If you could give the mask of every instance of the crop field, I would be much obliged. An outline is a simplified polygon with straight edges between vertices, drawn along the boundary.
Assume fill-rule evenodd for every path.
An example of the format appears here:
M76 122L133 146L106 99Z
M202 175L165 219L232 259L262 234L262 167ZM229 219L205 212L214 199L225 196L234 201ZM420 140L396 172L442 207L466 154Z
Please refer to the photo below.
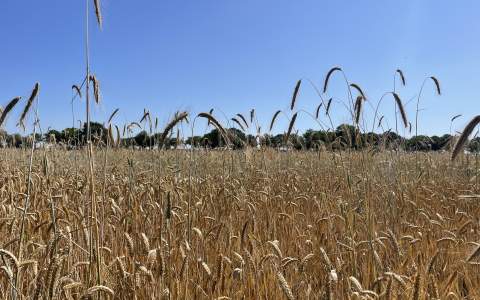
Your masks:
M0 52L0 299L17 300L142 300L211 299L218 300L389 299L438 300L480 299L480 116L477 109L479 30L477 13L480 4L433 1L252 1L149 1L132 5L131 1L59 1L49 6L37 1L0 1L4 45Z
M69 151L54 149L36 150L29 177L30 150L2 150L0 165L0 249L1 265L0 298L35 299L203 299L473 299L480 297L480 282L478 257L479 207L476 157L464 155L452 163L448 154L357 151L329 152L279 152L274 150L210 151L142 151L91 148L89 157L87 150ZM28 193L30 204L25 215L22 204Z

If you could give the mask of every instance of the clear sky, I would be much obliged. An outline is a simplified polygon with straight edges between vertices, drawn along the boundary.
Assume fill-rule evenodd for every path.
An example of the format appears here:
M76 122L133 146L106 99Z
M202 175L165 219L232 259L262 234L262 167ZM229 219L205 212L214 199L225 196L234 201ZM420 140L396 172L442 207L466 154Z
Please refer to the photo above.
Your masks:
M306 80L310 79L321 88L326 72L333 66L341 66L351 82L358 83L365 91L370 102L375 103L385 91L392 91L394 71L399 68L405 72L407 87L397 89L404 102L417 95L424 78L434 74L442 84L442 96L436 96L431 81L426 84L421 104L419 134L441 134L450 132L450 118L457 114L464 114L454 124L454 129L461 130L470 117L480 113L477 88L480 82L480 2L472 0L457 1L410 0L406 1L234 0L114 0L102 0L104 26L101 32L93 21L91 27L91 68L101 82L102 103L93 109L93 120L104 122L115 108L121 108L115 123L120 125L128 121L139 121L145 107L164 125L176 110L188 110L195 113L215 108L216 117L225 122L222 110L229 118L238 112L246 114L254 107L262 127L266 129L274 112L278 109L288 110L291 95L297 79L304 79L297 102L298 107L313 113L320 100ZM72 84L80 84L84 75L84 18L85 1L1 0L0 8L0 103L4 105L16 95L27 97L37 80L41 83L39 112L42 126L61 129L72 124L71 106ZM338 74L333 77L328 97L346 98L345 86ZM394 127L393 100L385 99L381 107L387 126ZM304 113L299 116L297 129L319 127ZM347 115L340 105L333 105L332 111L336 124L346 119ZM8 120L6 129L15 131L18 108ZM84 103L76 101L76 118L84 119ZM412 101L407 107L409 119L414 121L415 105ZM286 129L286 122L281 120L273 131L280 132ZM370 120L369 107L365 105L365 117Z

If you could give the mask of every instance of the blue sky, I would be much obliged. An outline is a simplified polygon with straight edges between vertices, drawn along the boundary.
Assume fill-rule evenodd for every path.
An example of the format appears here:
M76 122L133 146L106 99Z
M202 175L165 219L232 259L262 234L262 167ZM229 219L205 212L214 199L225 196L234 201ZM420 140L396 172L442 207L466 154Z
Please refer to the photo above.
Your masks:
M479 114L476 88L480 82L480 23L478 17L480 1L408 1L230 0L146 0L142 1L102 0L104 27L101 32L93 21L91 27L91 68L101 82L102 103L93 109L93 120L104 122L115 108L120 108L116 124L140 120L145 107L164 125L176 110L187 110L196 113L214 108L217 117L223 122L237 113L247 114L254 107L262 128L267 128L273 114L278 109L288 110L293 89L298 78L310 79L321 88L326 72L333 66L341 66L351 82L359 84L366 93L369 101L376 103L383 93L393 90L393 73L398 67L405 72L407 87L397 89L404 102L417 95L424 78L433 74L441 81L442 95L436 97L432 83L427 81L421 103L419 134L441 134L450 132L450 118L457 114L464 114L452 126L459 131L472 115ZM35 82L41 83L39 112L42 126L61 129L72 124L70 100L72 96L71 85L82 81L84 74L84 1L46 1L3 0L0 4L0 103L4 105L16 95L27 97ZM298 107L313 113L320 100L304 80L297 102ZM333 77L328 96L345 99L346 87L338 74ZM380 109L385 116L385 127L394 127L393 100L385 99ZM300 130L319 127L305 114L300 114L297 126ZM347 120L348 114L337 104L332 109L336 125ZM84 119L84 101L75 103L76 118ZM18 108L9 119L6 128L15 132ZM412 101L407 107L409 119L414 121L416 105ZM285 119L281 119L273 131L283 132L287 126ZM371 113L366 105L365 119L371 122Z

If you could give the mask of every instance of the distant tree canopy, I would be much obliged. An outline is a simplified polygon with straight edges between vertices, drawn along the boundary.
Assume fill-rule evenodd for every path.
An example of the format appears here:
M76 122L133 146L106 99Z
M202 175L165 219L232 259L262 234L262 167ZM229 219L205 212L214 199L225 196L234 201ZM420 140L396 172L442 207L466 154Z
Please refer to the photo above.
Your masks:
M236 128L226 128L227 137L230 142L230 147L234 149L241 149L247 146L254 147L258 144L268 147L277 148L287 148L301 150L316 150L325 149L330 150L361 149L367 147L372 147L383 149L413 151L437 151L451 148L451 135L447 134L440 136L427 136L421 135L412 137L408 139L390 131L382 133L362 133L354 126L347 124L342 124L333 131L307 129L303 134L292 133L287 141L284 134L271 135L267 134L256 136L244 132ZM201 136L183 136L167 137L163 142L159 133L150 135L147 131L143 130L132 136L121 139L120 145L124 147L138 147L145 148L149 147L169 149L184 145L192 145L196 147L204 147L213 149L227 147L227 142L224 137L216 128ZM36 140L52 143L59 143L69 146L84 146L87 134L87 127L84 123L82 128L66 128L60 131L50 128L43 136L37 134ZM0 146L5 147L22 147L29 144L30 136L23 137L19 134L8 134L5 130L0 130ZM91 122L90 126L92 141L97 145L105 145L108 138L108 130L101 123ZM476 137L468 143L467 150L471 152L480 153L480 137Z

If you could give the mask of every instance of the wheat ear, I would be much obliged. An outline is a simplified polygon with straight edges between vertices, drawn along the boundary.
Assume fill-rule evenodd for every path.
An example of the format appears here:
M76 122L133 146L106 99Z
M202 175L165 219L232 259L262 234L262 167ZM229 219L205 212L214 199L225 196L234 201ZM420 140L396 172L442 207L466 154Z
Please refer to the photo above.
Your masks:
M15 97L7 104L2 113L0 117L0 127L2 126L6 118L9 113L19 101L22 98L20 97Z
M461 151L467 142L469 137L473 131L476 126L480 123L480 115L478 115L472 119L466 126L462 133L458 139L453 149L451 159L454 160L458 155Z
M27 115L34 101L38 95L40 86L38 82L37 82L34 87L30 96L27 102L21 115L18 123L21 127L25 128L24 122Z
M333 67L333 68L329 70L324 81L324 83L323 92L326 93L328 86L329 80L332 74L336 71L339 71L343 70L339 67Z
M291 110L293 110L295 105L296 100L300 87L301 83L301 79L300 81L299 79L295 87L294 92L292 96L291 103Z

